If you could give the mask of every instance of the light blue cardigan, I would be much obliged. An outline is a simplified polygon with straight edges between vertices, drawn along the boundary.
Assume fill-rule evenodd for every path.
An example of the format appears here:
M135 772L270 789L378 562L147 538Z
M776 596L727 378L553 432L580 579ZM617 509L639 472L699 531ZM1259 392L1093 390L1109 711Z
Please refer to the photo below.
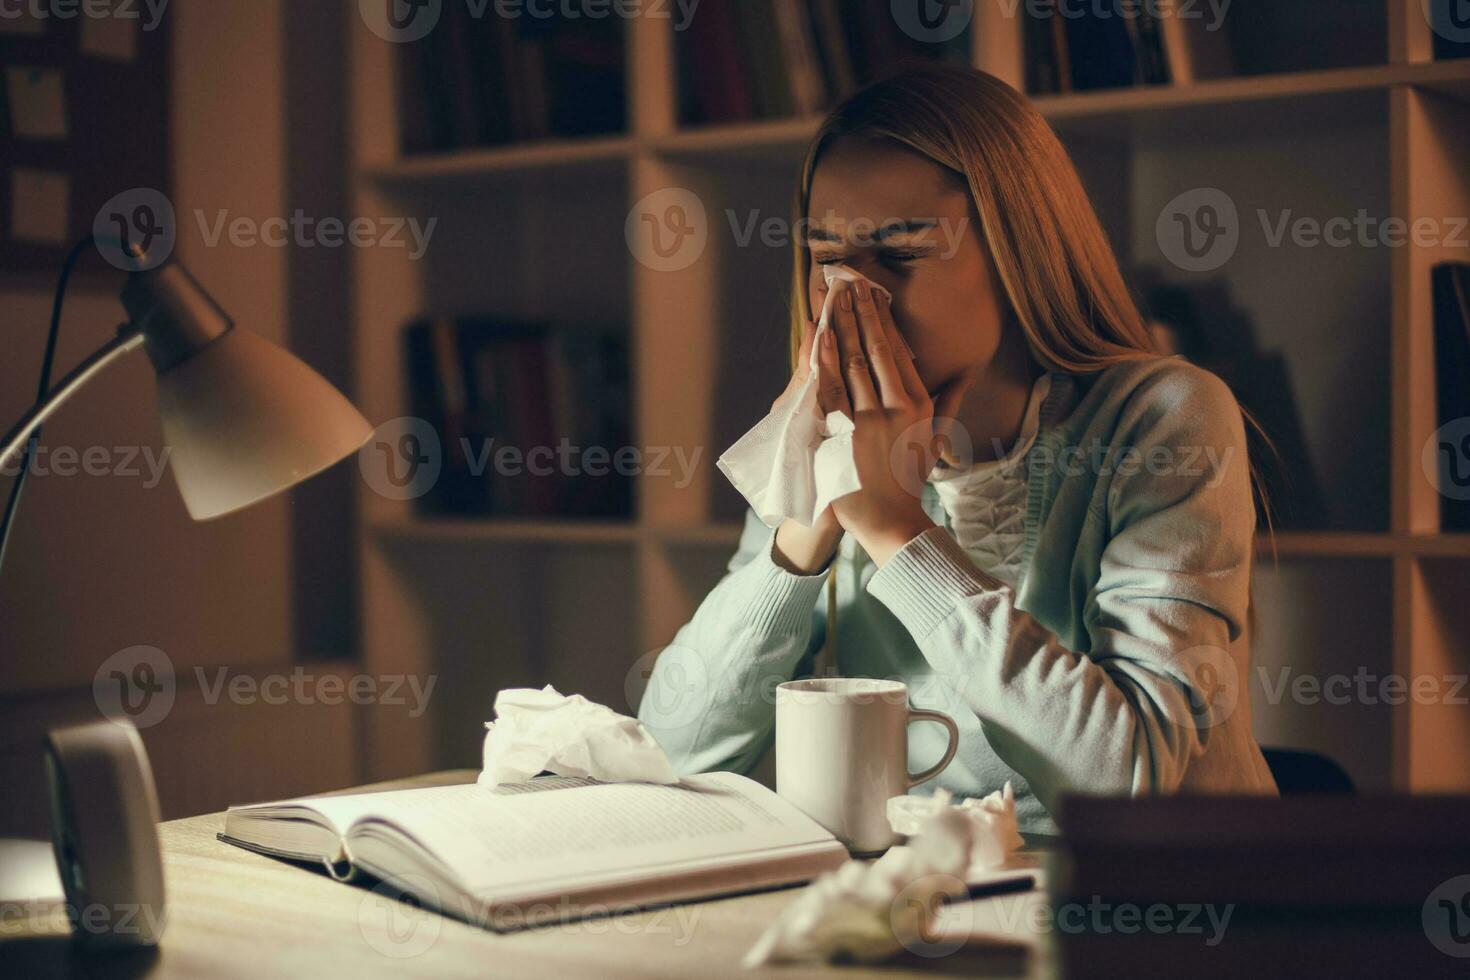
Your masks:
M983 795L1013 781L1023 831L1055 832L1047 811L1062 792L1137 794L1181 791L1276 793L1274 783L1250 729L1248 603L1255 522L1242 417L1233 395L1219 378L1175 357L1117 365L1093 376L1056 376L1041 411L1038 436L1027 454L1027 509L1021 574L1014 590L976 566L955 540L931 486L924 505L939 526L914 538L880 571L849 537L838 550L835 641L840 675L901 679L910 686L913 705L946 711L961 728L960 750L946 771L915 793L943 786L960 796ZM770 555L774 533L750 515L729 571L659 658L638 713L682 773L753 768L774 735L774 685L809 672L826 633L825 574L797 576L776 565ZM910 728L910 768L916 772L939 758L947 736L937 724Z

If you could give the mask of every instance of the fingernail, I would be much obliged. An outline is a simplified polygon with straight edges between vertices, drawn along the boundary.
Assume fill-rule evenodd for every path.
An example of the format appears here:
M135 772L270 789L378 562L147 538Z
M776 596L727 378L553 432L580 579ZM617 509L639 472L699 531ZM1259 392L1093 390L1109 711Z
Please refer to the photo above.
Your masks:
M848 290L843 290L839 299L840 307L845 311L850 311L852 308L852 303L851 292Z
M821 338L821 343L823 348L830 351L833 347L833 335L830 329L822 333Z
M860 300L866 300L869 294L868 283L859 281L853 285Z

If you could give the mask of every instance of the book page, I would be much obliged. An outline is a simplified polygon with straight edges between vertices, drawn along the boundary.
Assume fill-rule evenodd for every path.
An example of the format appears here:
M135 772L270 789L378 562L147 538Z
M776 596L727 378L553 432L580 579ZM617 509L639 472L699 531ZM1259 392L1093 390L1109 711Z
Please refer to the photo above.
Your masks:
M233 840L280 856L298 860L318 859L330 863L345 861L341 838L354 823L381 810L386 802L413 789L368 793L336 794L229 807L226 818L225 835ZM502 795L543 792L595 784L595 780L578 777L547 775L521 783L507 784L485 792Z
M367 813L349 833L349 842L358 835L380 836L375 824L385 824L415 842L453 872L467 892L484 896L524 883L627 875L698 859L708 859L832 840L824 829L763 786L727 772L687 777L677 787L637 783L587 785L556 792L498 794L476 785L430 788L376 795Z
M367 793L352 793L294 799L255 804L231 806L228 811L250 817L262 817L275 820L300 819L303 812L323 818L327 826L342 835L358 820L380 812L401 794L421 792L423 787ZM543 775L521 783L506 783L492 790L480 790L497 795L514 795L597 785L597 781L583 777ZM445 788L459 790L470 784L456 784Z

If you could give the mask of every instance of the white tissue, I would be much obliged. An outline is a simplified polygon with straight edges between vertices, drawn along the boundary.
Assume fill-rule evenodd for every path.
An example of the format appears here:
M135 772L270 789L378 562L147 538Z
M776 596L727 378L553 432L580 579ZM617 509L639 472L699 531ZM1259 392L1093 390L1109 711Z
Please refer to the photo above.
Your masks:
M716 463L767 526L775 528L789 517L811 527L833 500L862 488L852 451L853 421L843 412L821 413L817 397L819 340L830 327L831 311L840 292L858 281L868 281L873 291L887 297L888 291L847 267L835 264L822 267L829 289L817 324L809 362L810 374L805 384L779 398L770 413L722 455Z
M545 770L561 775L590 777L605 782L645 782L667 784L679 782L666 755L643 723L578 695L564 696L549 685L542 689L508 689L500 691L495 700L496 722L487 723L483 752L483 769L477 782L492 789L504 782L524 782Z
M910 846L894 846L874 863L852 860L814 881L748 951L741 964L750 969L773 963L844 960L877 961L924 942L938 913L941 896L958 897L966 893L965 872L970 862L971 820L949 807L931 820Z
M971 821L971 876L977 876L987 870L1003 867L1024 843L1019 831L1013 787L1008 780L1003 789L980 799L968 798L951 806L952 795L944 788L937 788L931 797L896 796L887 800L887 818L895 833L911 836L922 832L926 824L945 811L958 812Z
M966 883L1004 865L1024 842L1019 834L1012 786L1008 782L1002 791L951 806L951 795L940 787L932 797L899 796L887 800L887 815L894 832L911 836L909 846L894 846L874 863L852 860L815 880L750 949L742 963L747 969L774 963L845 959L876 961L913 947L931 935L941 896L957 897L967 891Z

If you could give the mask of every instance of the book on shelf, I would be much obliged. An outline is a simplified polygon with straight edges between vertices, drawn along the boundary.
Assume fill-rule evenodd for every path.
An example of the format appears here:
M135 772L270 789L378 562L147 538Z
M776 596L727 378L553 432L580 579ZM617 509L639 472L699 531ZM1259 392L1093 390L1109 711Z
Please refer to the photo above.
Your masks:
M470 318L423 318L404 328L403 347L411 411L439 434L442 456L440 477L415 504L425 514L518 517L629 517L632 512L631 478L610 463L619 449L628 445L631 398L625 332L619 329Z
M1064 16L1056 11L1039 16L1027 16L1023 28L1026 88L1032 96L1153 85L1184 85L1233 74L1232 44L1223 23L1213 23L1196 14L1184 16L1177 0L1158 0L1149 4L1138 4L1126 15L1096 7L1079 7Z
M1171 82L1176 85L1190 85L1198 82L1229 77L1235 73L1233 49L1224 19L1214 24L1202 17L1184 17L1182 0L1163 0L1158 26L1160 38Z
M685 124L726 123L819 114L861 85L884 76L913 61L940 61L969 65L969 29L943 43L925 43L906 34L894 20L889 0L701 0L697 16L676 37L680 92L680 116Z
M755 116L751 81L746 74L746 64L739 51L735 5L727 0L703 0L698 17L694 17L682 35L678 66L680 74L681 117L686 119L704 117L717 120L749 119Z
M309 798L229 808L219 840L270 856L322 866L339 881L376 879L410 895L425 906L490 930L508 930L619 912L635 908L766 890L802 883L844 863L848 851L821 826L761 784L730 772L687 776L679 784L603 783L580 777L544 776L491 789L475 783Z
M401 150L405 155L448 151L554 137L568 137L623 132L626 126L623 18L572 17L550 11L548 16L503 17L490 10L478 14L466 3L449 3L439 24L423 39L399 45L399 105Z
M1434 302L1436 387L1439 440L1432 448L1439 466L1441 513L1441 530L1447 532L1470 532L1470 263L1441 263L1431 271Z

